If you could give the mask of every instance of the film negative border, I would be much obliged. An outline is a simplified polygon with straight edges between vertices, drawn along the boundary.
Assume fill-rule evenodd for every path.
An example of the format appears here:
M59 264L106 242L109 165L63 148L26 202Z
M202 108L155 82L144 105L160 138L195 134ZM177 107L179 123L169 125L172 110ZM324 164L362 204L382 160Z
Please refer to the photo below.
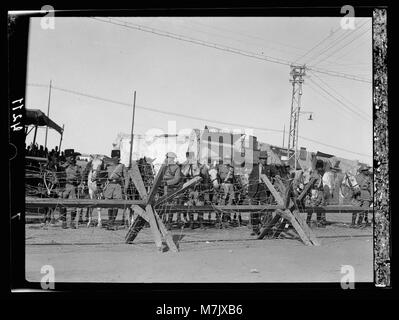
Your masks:
M388 143L388 87L387 32L387 9L374 9L373 14L373 69L374 77L373 82L374 130L374 221L375 225L374 230L374 259L375 285L381 287L390 287L390 273L391 265L390 261L391 253L390 237L391 227L389 193L389 167L388 162L389 158L388 154L389 150Z

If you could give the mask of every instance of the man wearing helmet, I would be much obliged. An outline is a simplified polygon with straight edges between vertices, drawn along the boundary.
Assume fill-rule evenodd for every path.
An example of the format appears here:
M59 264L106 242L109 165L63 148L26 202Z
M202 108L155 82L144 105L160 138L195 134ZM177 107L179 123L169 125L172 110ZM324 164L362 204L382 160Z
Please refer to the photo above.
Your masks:
M365 165L361 165L358 171L359 173L355 177L360 189L354 196L360 207L367 209L369 208L372 200L372 195L373 191L372 180L369 174L369 168ZM368 216L367 212L361 212L358 215L357 225L356 222L356 218L357 214L355 213L352 214L352 227L361 227L364 218L365 226L369 224L368 220Z
M248 195L252 204L256 204L260 203L264 204L267 200L267 190L265 184L261 181L260 174L266 174L270 178L270 169L267 165L267 151L259 151L259 163L254 163L251 173L249 175L249 180ZM260 232L259 227L261 222L260 218L259 213L254 213L250 212L250 222L252 227L252 231L251 235L258 235ZM266 223L269 219L269 216L266 212Z
M108 177L107 184L103 192L105 199L122 199L122 185L125 197L127 194L127 190L129 182L129 177L127 169L124 164L120 163L120 150L112 150L111 153L112 163L107 166L107 173ZM115 230L114 224L118 213L118 208L114 208L112 209L108 209L108 223L107 230Z
M76 199L77 188L82 182L82 178L81 169L76 163L76 156L81 154L74 151L74 149L66 149L65 151L66 163L62 165L63 169L64 169L65 181L66 182L64 191L61 194L61 198ZM64 207L60 209L60 219L62 222L62 228L67 228L67 216L67 209ZM71 208L71 215L70 228L76 229L75 223L73 223L76 217L76 208Z
M175 163L175 158L176 160L177 156L174 152L168 152L166 155L166 169L163 178L164 194L166 194L172 190L177 188L181 179L181 171L180 166ZM172 222L173 214L168 214L167 228L170 229ZM178 213L178 218L180 218L179 214Z

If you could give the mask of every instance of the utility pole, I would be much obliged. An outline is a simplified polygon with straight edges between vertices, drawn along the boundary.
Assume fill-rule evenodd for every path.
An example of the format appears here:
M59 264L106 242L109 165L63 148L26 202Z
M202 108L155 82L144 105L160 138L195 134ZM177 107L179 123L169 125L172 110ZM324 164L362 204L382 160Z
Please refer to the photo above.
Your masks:
M134 95L133 110L132 120L131 133L131 137L130 142L131 140L130 151L129 164L129 168L133 167L132 166L132 161L133 143L133 137L134 123L135 113L136 95L136 91L134 91Z
M50 79L49 92L48 103L47 116L49 119L50 104L51 92L52 82ZM47 146L47 142L48 130L48 126L46 126L45 141L45 149Z
M302 85L304 81L303 78L305 75L305 71L306 69L304 65L291 65L291 71L290 73L291 77L290 81L292 84L292 98L290 114L290 123L288 139L288 144L287 153L288 163L294 157L294 166L295 170L297 169L298 149L298 143L297 145L298 137L298 128L300 112L301 107ZM295 151L292 154L291 150Z

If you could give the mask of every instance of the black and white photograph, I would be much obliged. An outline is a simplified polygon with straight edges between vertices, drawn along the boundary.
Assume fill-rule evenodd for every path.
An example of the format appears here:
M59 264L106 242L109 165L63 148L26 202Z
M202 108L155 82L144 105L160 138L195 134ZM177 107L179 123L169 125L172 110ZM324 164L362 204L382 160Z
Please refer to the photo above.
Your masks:
M28 17L25 90L22 96L9 96L10 133L19 135L23 142L17 149L23 160L19 167L23 174L24 212L11 212L11 222L23 228L24 266L25 281L44 289L57 289L57 283L149 284L158 283L334 283L337 288L354 289L359 282L389 286L389 229L386 225L389 188L387 177L376 178L376 172L386 175L387 143L387 125L375 111L386 112L385 81L376 76L376 50L384 50L384 28L385 10L368 10L368 14L357 15L356 6L337 7L332 16L280 15L199 15L103 14L58 15L58 8L48 5L37 9L41 14ZM9 12L9 28L19 21L20 11ZM384 270L376 276L376 265L381 266L380 254L384 255ZM376 149L376 131L381 139ZM379 200L377 220L375 199ZM382 121L376 130L376 119Z

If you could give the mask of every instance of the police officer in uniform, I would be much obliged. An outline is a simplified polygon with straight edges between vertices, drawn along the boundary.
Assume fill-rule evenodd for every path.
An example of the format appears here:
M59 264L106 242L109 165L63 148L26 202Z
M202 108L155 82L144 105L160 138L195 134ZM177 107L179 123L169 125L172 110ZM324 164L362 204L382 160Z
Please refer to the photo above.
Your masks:
M107 166L107 172L108 178L106 186L103 192L105 199L115 199L122 200L123 196L127 197L127 190L129 182L129 177L127 169L125 165L120 162L120 150L112 150L111 153L112 163ZM108 209L108 221L107 230L115 230L115 222L118 212L118 208L114 208L112 209ZM122 186L123 188L123 195L122 192Z
M64 168L65 182L66 182L64 191L60 194L63 199L77 199L77 190L78 186L82 184L82 169L76 163L76 156L81 154L74 151L74 149L66 149L65 152L66 163L61 166ZM62 222L62 228L67 228L67 216L67 208L64 207L60 209L60 218ZM75 223L73 223L76 217L76 208L71 208L71 215L70 228L76 229Z
M166 169L163 178L164 193L165 195L169 193L174 191L179 185L181 178L181 171L180 166L175 163L177 156L174 152L168 152L166 155ZM168 213L167 228L170 229L172 224L173 214ZM180 220L180 216L178 213L178 221Z
M264 174L270 178L270 170L267 165L267 151L260 151L259 156L259 163L254 163L251 173L249 175L249 180L248 195L250 199L251 204L257 204L259 203L264 204L267 200L267 190L265 185L259 175ZM259 233L260 217L258 213L250 212L250 220L252 228L252 232L251 235L258 235ZM268 216L266 216L266 223L268 219ZM265 214L268 215L268 213Z
M311 193L311 197L310 204L315 207L320 206L325 206L324 190L322 176L323 168L323 164L319 162L316 166L316 170L313 171L311 178L317 178L313 185L310 191ZM325 218L325 214L321 213L317 213L316 218L317 216L317 226L321 227L325 227L326 222ZM308 213L307 216L306 223L310 226L312 215L312 213Z
M367 166L361 165L358 171L360 172L355 177L358 184L361 190L355 195L355 199L360 207L367 209L369 208L372 200L372 195L373 191L372 180L369 174L369 170ZM352 227L361 227L364 218L366 227L369 224L368 219L368 212L362 212L358 214L358 215L357 225L356 222L356 218L357 214L355 213L352 214Z
M221 199L221 204L226 206L226 200L228 205L232 205L233 201L235 198L234 187L233 182L234 184L234 169L231 163L231 160L229 156L225 156L223 160L223 164L219 165L218 169L219 171L219 175L221 183L221 189L223 192ZM222 224L219 226L222 227L223 222L228 223L231 219L230 214L226 213L222 213Z

